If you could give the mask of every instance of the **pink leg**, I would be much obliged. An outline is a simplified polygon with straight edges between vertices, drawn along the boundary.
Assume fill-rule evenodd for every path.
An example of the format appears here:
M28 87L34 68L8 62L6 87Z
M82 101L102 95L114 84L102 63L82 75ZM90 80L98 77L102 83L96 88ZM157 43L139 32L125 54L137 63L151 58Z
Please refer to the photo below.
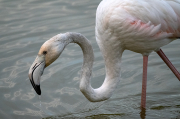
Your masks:
M180 74L169 60L160 48L159 52L158 50L157 53L167 65L175 75L178 79L180 82Z
M147 70L148 60L148 56L143 56L143 70L142 83L142 87L141 100L141 107L144 108L146 107L146 94L147 80Z

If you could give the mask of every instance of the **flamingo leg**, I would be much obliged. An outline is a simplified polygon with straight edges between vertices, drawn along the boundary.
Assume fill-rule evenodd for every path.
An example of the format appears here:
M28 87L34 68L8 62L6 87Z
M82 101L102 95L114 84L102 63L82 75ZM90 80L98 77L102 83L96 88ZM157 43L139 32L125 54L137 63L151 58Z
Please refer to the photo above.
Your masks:
M146 94L147 80L147 72L148 60L148 56L143 56L143 70L142 83L142 87L141 100L141 107L145 109L146 105Z
M162 59L167 65L178 79L180 82L180 74L169 60L161 49L160 50L156 52Z

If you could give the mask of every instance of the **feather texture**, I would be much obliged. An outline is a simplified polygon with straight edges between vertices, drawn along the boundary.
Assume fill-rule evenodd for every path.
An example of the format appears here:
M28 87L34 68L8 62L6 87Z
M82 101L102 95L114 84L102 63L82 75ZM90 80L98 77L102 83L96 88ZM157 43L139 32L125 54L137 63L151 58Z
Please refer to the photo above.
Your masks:
M119 44L126 49L136 52L144 54L149 53L153 51L162 46L166 45L172 41L177 37L180 37L180 0L110 0L103 0L100 4L97 10L96 17L97 15L96 22L96 34L97 40L101 45L107 43L103 41L113 42L113 39L119 39Z

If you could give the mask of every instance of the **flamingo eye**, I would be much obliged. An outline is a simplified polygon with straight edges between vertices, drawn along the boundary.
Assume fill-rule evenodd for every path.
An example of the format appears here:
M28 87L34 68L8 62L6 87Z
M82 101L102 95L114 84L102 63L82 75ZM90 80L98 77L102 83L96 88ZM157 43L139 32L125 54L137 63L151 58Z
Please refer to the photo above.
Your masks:
M43 54L46 55L47 53L47 51L43 51Z

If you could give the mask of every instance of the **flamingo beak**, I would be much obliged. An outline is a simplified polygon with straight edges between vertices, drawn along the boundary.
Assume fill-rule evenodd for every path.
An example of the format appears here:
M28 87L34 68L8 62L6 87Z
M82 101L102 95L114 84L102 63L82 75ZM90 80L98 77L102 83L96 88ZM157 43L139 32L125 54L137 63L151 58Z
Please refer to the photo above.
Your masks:
M32 85L34 89L38 95L41 95L40 82L41 74L42 76L45 66L45 59L43 55L38 55L35 60L31 66L29 70L29 78Z

